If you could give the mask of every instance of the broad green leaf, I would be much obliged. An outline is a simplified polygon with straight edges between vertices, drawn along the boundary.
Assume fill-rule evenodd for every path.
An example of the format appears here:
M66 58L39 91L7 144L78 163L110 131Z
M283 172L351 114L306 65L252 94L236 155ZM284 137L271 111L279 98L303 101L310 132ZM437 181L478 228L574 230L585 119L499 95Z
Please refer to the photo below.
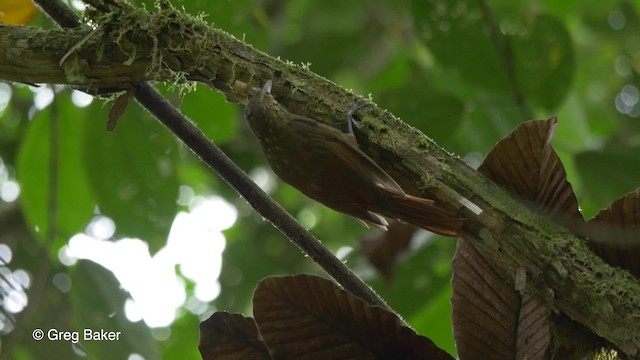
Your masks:
M425 45L430 49L440 65L455 72L458 76L467 82L481 87L484 91L499 92L509 92L509 83L496 47L486 30L482 12L478 1L462 0L413 0L411 8L417 32Z
M176 319L171 326L171 336L166 340L158 343L163 359L199 359L200 355L198 349L198 345L199 331L198 326L200 319L196 316L190 313L185 312L184 315Z
M283 21L281 30L271 26L273 37L278 37L278 46L270 52L275 56L280 56L297 64L311 64L311 70L322 76L328 77L344 69L351 70L365 62L363 58L368 52L367 43L363 40L367 34L372 37L380 36L379 32L375 30L376 23L366 24L373 19L366 18L362 7L367 3L348 1L333 1L329 7L326 2L303 0L288 3L278 2L279 6L275 6L275 10L281 12L281 16L291 20ZM274 28L279 31L275 33Z
M289 8L282 3L278 2L269 4L267 3L258 3L252 0L214 1L190 0L182 0L178 1L172 0L171 3L176 7L186 9L187 13L194 15L199 14L204 14L203 19L210 24L226 32L231 34L237 38L245 41L255 47L263 49L268 40L272 27L268 12L274 11L278 11L277 7ZM154 0L144 0L153 6Z
M115 221L117 236L138 237L148 241L152 253L163 246L174 216L177 212L176 202L179 185L176 172L177 154L177 142L169 132L136 105L131 104L124 115L118 122L114 133L106 132L106 109L98 114L87 126L84 145L84 163L89 172L89 181L98 200L98 206L101 212Z
M522 25L525 29L516 35L509 36L512 46L516 77L524 95L531 103L539 106L548 111L556 108L565 97L571 86L575 67L575 60L573 48L570 36L563 23L550 16L543 15L526 18Z
M253 215L240 219L242 225L233 227L224 233L228 240L224 253L224 259L219 280L222 290L221 294L215 301L215 308L244 313L250 310L251 295L255 289L256 284L268 273L293 273L304 272L304 265L309 266L310 260L303 255L299 250L269 224L260 220L258 216Z
M587 151L576 155L576 166L582 182L584 195L590 198L597 208L601 209L628 192L640 187L640 168L638 165L638 159L640 159L640 148L635 147L633 148L620 146L606 148L599 150Z
M401 90L395 91L391 97L380 96L380 104L388 108L392 113L411 125L417 127L441 146L448 148L454 140L454 135L461 123L464 109L464 104L457 97L430 89L419 89L422 91L414 91L419 84L413 83Z
M193 120L201 131L210 139L218 144L226 142L235 137L237 132L237 122L243 120L237 114L237 106L226 102L223 96L219 93L203 86L199 86L197 91L191 92L185 95L181 105L181 111Z
M579 0L567 0L563 1L547 0L542 0L540 1L548 12L554 15L562 18L569 19L579 15L581 6L586 3Z
M44 244L49 235L51 221L55 220L54 244L48 244L54 257L58 248L63 245L70 236L81 231L91 218L95 201L89 186L83 162L83 133L88 120L86 110L75 107L69 99L69 95L65 93L57 96L54 103L47 109L38 113L30 124L19 151L17 164L18 178L22 189L20 198L27 222L34 229L38 239ZM51 203L50 192L53 183L56 187L56 199ZM53 150L51 145L52 137L56 139L54 143L57 150Z
M454 72L457 76L468 83L477 87L480 92L513 94L516 85L526 101L549 110L557 106L564 98L570 87L575 65L572 43L564 24L549 16L532 14L522 18L516 16L505 23L493 13L489 19L488 11L482 8L479 2L466 0L433 0L429 1L413 1L412 8L414 19L418 33L426 46L431 50L441 66ZM511 79L507 76L511 72Z
M596 137L593 133L593 129L590 129L587 120L587 116L583 101L574 95L568 97L558 114L558 121L557 136L558 140L554 140L554 144L565 150L580 151L585 149L588 145L594 141Z
M372 90L376 92L375 101L382 107L387 109L407 123L418 128L444 148L448 148L452 145L455 139L453 135L458 129L462 121L464 110L464 103L457 97L434 88L433 82L425 72L426 71L411 63L404 55L399 55L373 82Z
M392 277L387 283L383 283L381 279L376 279L371 282L372 287L385 299L392 308L405 318L410 319L420 311L424 311L423 307L433 301L443 289L450 288L451 270L450 264L455 248L455 242L447 241L446 238L436 237L424 245L400 258L397 264ZM424 241L425 232L420 229L416 236ZM416 246L416 239L411 246Z
M451 287L441 287L430 301L425 303L421 308L408 319L408 322L415 328L416 332L430 339L439 347L445 350L450 354L456 356L456 351L451 320L451 304L450 300L452 292Z
M461 145L457 145L462 148L461 152L478 152L483 155L487 154L497 141L510 132L520 123L524 120L520 111L514 104L512 98L508 94L500 95L487 95L479 94L477 101L469 110L468 117L462 124L456 140Z

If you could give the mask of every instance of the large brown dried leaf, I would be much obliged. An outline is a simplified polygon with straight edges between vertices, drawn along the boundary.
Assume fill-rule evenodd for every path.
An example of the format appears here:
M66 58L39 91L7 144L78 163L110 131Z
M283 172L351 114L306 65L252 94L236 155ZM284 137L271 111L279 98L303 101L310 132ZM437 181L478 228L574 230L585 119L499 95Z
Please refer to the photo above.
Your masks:
M487 359L535 358L547 358L551 353L551 319L549 311L544 305L526 295L522 295L495 273L481 255L465 239L460 239L453 263L453 294L452 298L454 333L460 356L464 358L485 355ZM523 123L509 135L498 142L478 170L526 202L533 211L547 216L573 229L580 227L584 221L578 207L577 200L559 158L550 145L557 123L556 116L546 120L534 120Z
M547 351L550 339L547 329L548 321L548 312L542 307L532 306L529 301L522 305L521 295L505 283L502 279L488 264L482 256L467 240L459 239L456 253L452 264L454 271L452 282L453 289L452 302L454 335L459 356L463 359L469 358L498 359L539 359Z
M566 173L560 159L550 145L558 121L555 116L547 120L534 120L523 123L510 134L497 143L478 170L525 201L535 212L552 216L555 220L573 228L583 222L583 218L578 208L578 203L574 192L566 177Z
M611 265L625 269L640 278L640 188L614 201L607 208L600 211L594 218L587 222L585 235L589 238L589 244L596 253Z
M211 317L200 324L200 335L199 350L203 360L234 360L238 359L263 360L271 359L268 351L264 343L260 340L258 329L254 320L243 316L239 314L234 314L226 312L216 312Z
M549 330L550 316L549 308L541 305L538 301L527 294L525 294L520 297L519 318L517 322L518 328L517 330L516 359L542 359L547 358L551 350L549 346L551 342Z
M398 256L407 249L410 244L414 233L418 229L414 226L400 221L392 221L386 231L377 231L372 233L368 233L359 240L363 253L371 264L381 273L385 280L389 281Z
M428 338L418 335L411 329L403 325L397 316L377 306L373 306L341 289L328 280L309 275L266 278L260 282L254 294L254 314L262 335L274 359L453 359L449 354L435 346Z

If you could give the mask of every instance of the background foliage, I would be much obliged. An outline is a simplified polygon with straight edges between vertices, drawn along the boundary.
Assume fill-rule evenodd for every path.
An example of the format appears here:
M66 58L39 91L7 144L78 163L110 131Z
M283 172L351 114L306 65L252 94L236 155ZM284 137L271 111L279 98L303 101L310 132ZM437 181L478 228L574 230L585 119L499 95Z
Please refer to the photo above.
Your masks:
M249 313L252 293L258 280L271 275L319 271L256 214L226 184L199 163L169 132L136 106L130 106L114 134L105 132L107 109L100 100L80 109L71 100L71 89L56 89L55 100L44 109L34 107L34 91L26 86L0 86L0 191L7 180L16 180L22 188L17 202L0 202L0 241L10 247L14 257L1 269L5 275L22 269L30 275L29 305L16 315L16 329L5 328L1 347L16 359L37 359L49 354L73 354L70 343L41 342L34 346L30 331L35 327L72 329L110 327L122 330L128 339L113 346L95 343L83 347L94 358L123 358L134 352L150 358L197 358L197 329L199 321L216 309ZM171 0L191 14L205 12L209 22L264 51L296 63L311 63L311 70L361 94L371 93L375 101L434 139L439 145L477 165L494 143L525 119L560 116L555 143L586 217L640 184L640 121L639 89L640 51L638 14L640 1L479 1L475 0L353 1L237 1ZM152 255L164 246L175 214L187 207L176 202L181 184L191 187L196 195L220 195L239 209L236 224L224 232L226 241L220 278L221 293L201 315L180 310L167 338L149 330L143 322L131 323L123 317L122 304L126 297L113 273L85 260L69 267L61 264L57 254L73 235L84 231L98 210L113 220L117 228L112 240L135 236L146 241ZM271 194L330 248L354 247L347 259L416 330L454 354L450 320L450 261L456 244L450 239L424 240L403 256L390 282L383 282L363 259L356 240L368 231L351 219L335 213L303 197L291 188L277 182ZM266 168L264 159L242 116L242 107L226 103L220 95L202 87L184 96L165 89L167 96L249 174ZM61 292L52 280L60 273L67 274L72 284L68 292ZM50 182L57 181L58 204L51 204ZM31 20L36 26L53 27L41 14ZM58 154L50 154L51 142L57 142ZM187 292L193 290L190 281L185 278Z

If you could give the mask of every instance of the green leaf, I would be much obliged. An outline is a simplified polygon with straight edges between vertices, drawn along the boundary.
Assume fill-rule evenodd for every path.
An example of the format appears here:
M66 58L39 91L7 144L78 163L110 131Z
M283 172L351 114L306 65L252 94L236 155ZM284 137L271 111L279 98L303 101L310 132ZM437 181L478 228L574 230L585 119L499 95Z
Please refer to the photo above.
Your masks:
M511 96L506 94L489 96L479 94L476 105L470 108L468 119L462 125L456 141L462 149L457 151L463 152L478 152L484 155L488 153L498 140L510 132L520 123L524 120L520 111L514 104Z
M204 14L203 19L217 28L219 28L239 39L246 41L256 48L263 49L265 44L269 38L271 27L269 16L266 12L272 9L264 9L263 3L257 3L253 0L214 1L186 0L171 1L174 6L178 8L184 8L188 14ZM149 7L153 7L157 0L143 0L148 3ZM274 7L282 6L279 1L271 4ZM286 8L290 6L283 6Z
M81 348L91 358L101 359L114 358L126 359L132 353L141 354L146 360L161 359L155 341L151 335L150 329L142 322L133 323L126 319L124 312L124 302L129 296L120 289L120 283L111 272L101 266L90 261L80 260L71 275L72 285L70 294L74 308L76 331L80 331ZM108 332L121 332L117 341L107 341L83 340L85 328L93 332L104 330Z
M580 14L580 7L585 3L580 0L566 0L562 1L550 0L542 0L540 1L548 12L556 16L564 18L571 18L576 16Z
M440 237L428 241L427 244L402 257L396 267L389 283L383 283L381 278L371 282L372 287L388 302L390 306L402 316L409 319L413 318L418 312L423 311L423 307L432 302L446 288L450 288L451 270L450 264L455 248L455 242L449 242ZM417 236L425 236L421 229Z
M546 110L551 110L558 106L570 89L575 68L575 58L570 36L563 23L550 16L543 15L527 18L524 24L524 30L509 38L512 42L512 47L517 81L520 85L525 96L531 103L542 107Z
M440 145L448 149L455 139L452 135L457 131L462 121L464 110L464 103L456 96L442 92L435 88L432 81L423 69L412 63L401 53L394 60L372 83L372 90L377 90L375 100L381 106L387 109L407 123L418 128Z
M147 241L153 253L163 246L177 209L176 201L179 185L176 172L177 156L177 143L171 134L137 106L129 106L125 114L118 122L115 132L111 133L106 131L106 108L87 126L83 151L85 166L88 170L90 183L98 200L100 212L113 219L119 236L139 237Z
M417 127L441 146L448 148L455 139L452 135L457 131L462 121L462 117L464 109L464 104L457 97L436 91L432 89L417 89L413 85L419 85L411 82L408 86L401 90L394 91L393 97L380 96L380 104L411 125Z
M413 0L411 9L418 34L425 44L432 52L434 56L443 67L452 70L461 78L470 83L481 87L484 91L497 92L509 92L509 83L496 47L485 28L484 18L478 1L458 0L427 1L421 0Z
M513 95L513 86L508 77L509 70L514 72L513 77L524 98L533 104L549 110L559 105L569 90L575 67L574 55L571 40L564 24L552 17L530 13L527 17L503 20L494 15L490 18L483 12L479 2L463 0L444 0L442 1L413 1L412 6L414 20L420 36L426 46L431 50L441 66L452 71L469 84L476 86L481 93L504 93ZM490 33L494 26L496 34Z
M439 347L445 350L451 355L456 356L456 349L453 337L453 331L451 319L452 312L450 299L452 292L451 287L442 287L431 301L426 304L407 321L415 328L416 332L430 339Z
M57 95L55 102L47 109L38 113L30 124L19 150L17 164L18 180L21 186L21 202L27 222L35 232L38 239L44 244L49 237L50 219L55 219L55 244L48 244L54 256L70 236L81 231L91 218L95 201L91 192L83 164L83 143L82 138L87 119L85 110L77 108L71 102L67 93ZM51 129L57 129L57 155L51 151ZM57 186L56 204L50 203L50 188L53 181ZM57 168L57 175L51 167Z
M200 359L200 354L198 350L199 334L199 327L200 319L190 313L186 313L181 317L177 318L171 325L171 336L166 340L159 343L158 345L162 354L162 359Z
M591 151L587 151L576 155L576 167L581 178L584 189L584 195L589 197L597 208L603 208L613 201L630 191L634 190L640 186L640 167L638 167L638 160L640 157L640 148L636 147L633 148L629 147L617 146Z
M219 144L226 142L234 138L237 133L237 123L240 119L237 115L237 106L226 102L222 95L208 88L202 86L198 86L198 90L188 93L184 98L181 105L182 112L193 120L201 131L210 139Z
M367 18L362 3L350 1L334 1L329 7L325 1L308 1L277 2L273 10L281 12L280 16L293 20L283 21L282 29L277 32L272 30L273 37L277 37L281 45L276 51L272 51L272 55L278 55L297 64L303 64L311 63L311 70L316 73L327 77L344 69L350 70L366 61L362 58L368 51L367 43L362 40L368 36L375 37L380 35L374 24L367 24L371 19ZM270 27L277 29L277 22Z

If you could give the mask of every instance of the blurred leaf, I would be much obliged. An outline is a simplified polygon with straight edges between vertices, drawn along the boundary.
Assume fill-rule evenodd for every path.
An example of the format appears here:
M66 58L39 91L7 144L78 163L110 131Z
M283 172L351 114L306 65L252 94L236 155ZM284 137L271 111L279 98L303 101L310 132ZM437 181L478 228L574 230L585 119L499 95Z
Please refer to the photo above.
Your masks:
M181 105L182 112L193 120L201 131L210 139L217 144L220 144L228 141L235 137L237 133L237 121L243 121L242 117L238 116L237 106L231 103L227 103L222 95L210 89L200 85L197 91L193 91L185 95Z
M602 209L595 217L588 222L586 228L589 244L595 252L609 264L627 270L640 279L640 188L614 201L606 209Z
M550 13L556 16L563 18L571 18L580 15L580 7L585 3L580 0L567 0L563 1L547 0L540 0L541 4L543 4L546 10Z
M442 66L455 71L458 76L471 84L481 86L484 90L494 92L509 92L508 80L497 50L486 30L482 12L478 1L456 0L429 1L413 0L411 10L418 34Z
M37 9L31 0L3 0L0 4L0 23L14 25L25 25L31 22L31 20L36 13Z
M508 36L512 44L516 78L521 87L526 99L548 111L555 109L565 97L571 86L575 68L575 61L572 43L568 32L563 23L550 16L543 15L527 18L524 28L518 35Z
M213 26L221 29L239 39L246 41L256 48L264 50L270 35L271 31L269 24L264 22L266 10L261 6L269 5L268 2L258 2L251 0L215 1L189 0L183 0L177 1L171 0L175 7L183 7L189 14L205 14L204 20ZM144 0L149 9L154 6L155 0Z
M396 89L400 89L404 86L406 82L411 80L413 75L411 67L411 62L406 51L395 54L389 61L385 68L380 71L375 77L369 81L369 87L372 91L384 93L385 90ZM389 95L393 95L393 91L389 91ZM424 84L426 88L428 84Z
M480 93L477 97L477 102L470 107L468 118L462 125L455 141L463 152L478 152L482 154L488 153L498 139L509 133L519 124L524 120L521 111L514 105L512 96L506 95L488 95Z
M21 201L26 220L36 232L37 238L43 243L49 237L49 217L56 217L55 244L47 244L53 256L57 256L57 251L73 234L81 232L92 216L95 201L90 190L83 164L83 150L82 136L88 120L86 111L78 108L71 103L68 94L59 94L56 98L55 103L45 110L38 113L30 125L21 144L17 162L18 180L22 188ZM49 192L52 181L51 162L54 162L57 169L57 203L54 209L49 202ZM56 159L51 153L51 135L52 127L57 121L57 132L58 155Z
M595 141L599 134L595 133L593 129L590 129L587 120L587 115L584 108L584 101L577 98L574 94L567 99L563 105L562 110L559 111L557 115L560 120L557 129L557 135L555 140L560 153L569 151L570 150L574 152L580 151ZM569 167L567 160L563 159L565 168Z
M640 183L640 167L637 166L640 155L640 148L636 148L621 146L612 146L602 149L582 152L576 155L576 167L583 183L585 196L590 197L598 208L604 208L615 199L619 198L625 193L638 187Z
M425 134L442 146L451 146L455 141L454 135L460 126L464 109L464 105L461 100L454 96L434 91L423 92L420 97L412 96L408 93L404 93L404 98L410 100L403 105L409 107L405 110L400 110L397 114L402 114L413 108L414 119L409 118L411 116L408 112L403 119L425 132ZM403 96L403 92L401 90L398 95ZM416 118L415 114L420 114Z
M201 356L198 350L198 341L199 331L198 326L200 319L194 315L188 312L184 312L182 316L178 317L170 326L171 336L167 339L158 343L163 359L200 359Z
M394 281L385 283L380 278L369 281L373 287L398 314L408 319L412 319L418 312L423 311L425 304L431 303L444 291L449 291L451 275L451 262L455 249L456 243L447 239L429 234L425 231L418 230L413 241L417 248L405 252L406 256L400 259L395 266L393 277ZM442 333L451 335L445 327ZM419 333L423 329L415 328Z
M89 123L84 135L84 164L88 171L90 183L98 200L100 211L114 220L118 236L140 237L148 242L152 253L163 246L174 216L177 212L176 200L179 186L176 172L177 152L177 143L173 136L145 113L137 106L131 106L119 121L117 131L109 133L105 130L107 116L102 111L94 113L94 121Z
M570 38L564 24L546 15L538 16L532 15L524 21L520 20L513 27L513 34L506 36L500 20L493 16L489 19L482 9L482 2L462 0L449 0L435 1L412 1L412 12L419 35L425 44L430 49L440 65L455 72L457 76L483 92L511 94L513 90L507 74L512 63L514 77L524 98L547 109L554 108L563 100L570 87L574 69L574 57ZM495 34L490 33L492 28L497 30Z
M40 268L49 267L48 273L42 272L32 273L34 280L43 284L31 287L27 293L30 318L15 318L17 327L9 336L16 336L24 340L11 344L12 340L3 333L2 344L2 358L31 360L51 358L52 354L61 359L72 359L75 355L72 342L44 340L36 343L32 338L32 331L37 328L47 331L49 329L57 329L63 331L75 330L73 319L75 310L67 294L63 293L52 281L55 276L66 276L62 265L53 263L48 255L43 253L36 255L22 251L16 254L15 264L20 264L26 269L40 267ZM28 257L27 262L19 263L21 257ZM13 352L9 349L11 345L16 347ZM17 300L21 297L13 297ZM28 264L33 266L23 266ZM6 284L2 284L4 289ZM6 271L7 267L2 268Z
M264 279L259 283L254 296L254 313L259 328L272 356L279 359L290 358L294 359L303 358L323 359L334 357L359 359L384 358L411 359L423 358L436 359L452 359L450 355L438 348L428 339L416 334L402 323L396 315L377 306L373 306L339 288L330 281L317 277L306 275L293 276Z
M272 24L273 37L279 37L278 47L271 50L271 56L281 56L297 64L310 63L312 71L323 76L328 76L343 68L352 68L363 63L362 57L368 53L366 38L379 36L376 25L379 25L374 17L368 17L368 3L333 1L329 7L325 2L302 0L285 4L280 2L278 15L288 17L292 20L283 23L283 29Z
M239 314L234 314L226 312L216 312L211 317L200 324L200 343L199 347L203 360L244 359L271 359L269 352L260 338L259 331L254 319L245 317Z
M406 250L410 243L414 233L418 229L414 226L400 221L392 221L386 231L380 231L370 232L358 239L363 253L371 264L379 271L386 281L391 281L391 275L393 271L397 257Z
M224 253L224 259L219 281L223 288L230 291L223 291L215 301L215 307L236 312L246 312L250 310L251 297L255 289L255 284L267 274L272 273L292 273L309 272L313 266L297 247L291 245L278 231L255 215L252 214L236 222L240 225L226 231L225 236L228 240Z
M406 64L407 60L402 56L398 56L396 60L385 70L375 82L373 86L379 89L375 100L382 106L411 125L417 127L443 147L447 147L452 144L455 138L451 135L457 131L461 123L464 110L464 103L455 96L444 93L434 88L433 83L423 72L420 68Z
M141 354L146 360L160 359L156 344L148 327L143 322L131 323L124 315L124 302L129 296L120 289L120 284L110 271L90 261L80 260L71 275L71 297L74 308L76 331L80 331L80 347L90 358L126 358L132 353ZM118 341L97 341L84 339L84 332L86 328L96 332L104 331L120 332Z
M420 334L430 339L441 348L453 356L456 356L456 345L452 335L453 331L451 317L451 293L452 295L451 287L443 287L435 294L430 301L422 303L421 307L408 321Z

